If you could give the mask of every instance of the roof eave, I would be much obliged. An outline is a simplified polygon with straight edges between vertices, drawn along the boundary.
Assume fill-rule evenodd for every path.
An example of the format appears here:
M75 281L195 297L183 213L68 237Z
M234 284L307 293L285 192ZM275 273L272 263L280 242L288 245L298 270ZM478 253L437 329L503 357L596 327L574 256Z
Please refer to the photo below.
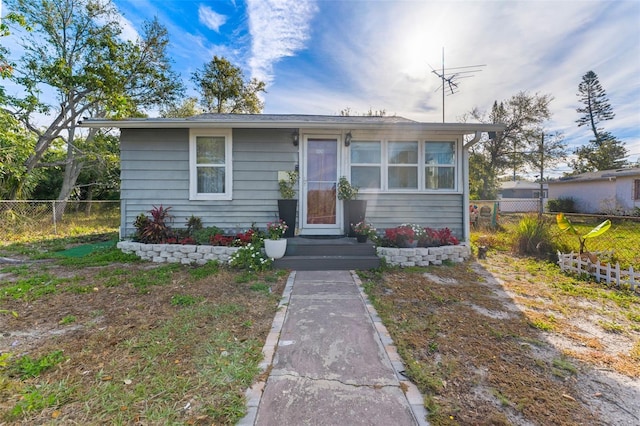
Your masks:
M478 132L498 132L503 130L505 126L498 124L466 123L424 123L420 122L398 123L383 123L341 122L332 123L303 120L255 121L230 121L175 119L141 119L119 120L85 119L78 123L80 127L95 128L159 129L176 128L244 128L249 129L304 128L319 128L335 130L354 130L358 129L377 130L430 131L435 132L471 134Z

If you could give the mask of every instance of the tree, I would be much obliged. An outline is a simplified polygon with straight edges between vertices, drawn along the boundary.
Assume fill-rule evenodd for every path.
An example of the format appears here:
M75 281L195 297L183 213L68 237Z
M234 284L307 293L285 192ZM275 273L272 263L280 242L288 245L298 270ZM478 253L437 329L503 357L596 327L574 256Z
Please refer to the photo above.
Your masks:
M21 198L27 198L37 183L38 175L33 173L27 175L25 164L35 145L35 139L34 135L27 131L13 115L0 108L0 199L7 199L16 197Z
M160 116L163 118L185 118L194 116L202 113L203 111L197 105L198 99L194 97L189 97L181 102L163 106L160 110Z
M192 81L197 84L201 92L200 102L206 112L239 114L246 113L261 113L264 106L259 97L259 92L266 92L265 83L254 78L246 82L242 70L222 57L214 56L212 60L192 74Z
M54 140L62 139L66 147L63 184L57 199L65 202L73 190L76 181L84 166L87 151L82 149L79 142L90 144L98 132L95 128L84 133L76 124L85 115L115 118L130 116L141 116L144 108L172 102L183 92L182 82L172 71L166 52L168 42L167 31L155 20L145 23L142 36L136 41L121 40L122 30L118 15L109 1L78 0L10 0L8 6L24 17L34 31L21 39L25 52L11 78L24 89L25 95L8 99L8 110L28 129L38 136L35 147L25 163L26 173L30 174L38 167L61 166L41 161ZM55 92L57 104L53 106L42 100L40 95L45 90ZM48 124L35 123L37 113L47 114ZM20 188L12 194L14 198Z
M593 134L593 139L589 140L588 144L576 149L576 158L569 163L575 173L580 173L598 170L605 170L619 168L626 165L627 150L622 142L599 126L601 122L613 119L615 115L604 90L595 72L589 71L583 76L578 88L578 96L583 106L575 110L582 116L576 121L579 127L588 126Z
M494 138L482 141L471 148L470 165L471 192L473 197L484 199L492 199L497 196L498 180L499 176L508 170L512 170L514 177L520 171L532 169L536 167L533 155L540 150L538 145L544 122L551 117L549 105L553 98L549 95L531 95L526 92L520 92L504 102L495 101L490 112L486 113L480 111L476 108L469 113L471 117L483 123L504 124L506 128L502 133L498 133ZM560 152L552 151L552 155L560 155Z

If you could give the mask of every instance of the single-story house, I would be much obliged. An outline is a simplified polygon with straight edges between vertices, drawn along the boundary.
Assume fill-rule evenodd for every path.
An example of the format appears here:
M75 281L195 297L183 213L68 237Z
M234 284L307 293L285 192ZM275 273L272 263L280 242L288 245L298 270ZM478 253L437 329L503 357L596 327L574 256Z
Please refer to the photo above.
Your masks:
M513 181L502 182L498 195L500 208L501 212L537 212L540 208L540 183L519 180ZM545 205L548 194L548 183L542 183L543 205Z
M171 207L175 227L181 227L191 215L199 216L206 227L214 225L231 231L247 229L253 224L263 228L278 216L279 180L284 172L296 170L300 173L297 188L297 230L299 235L339 235L343 233L343 202L337 199L336 186L341 175L360 188L359 199L367 200L366 219L380 229L394 227L406 222L434 228L449 227L461 241L469 241L468 180L468 148L481 139L482 134L503 131L503 125L460 123L422 123L400 117L376 117L250 114L203 114L194 117L177 119L151 118L116 120L88 118L79 123L84 128L120 128L121 174L121 236L128 237L135 233L134 222L138 214L147 212L154 206Z
M510 181L502 182L499 193L499 198L503 198L540 199L540 183L518 180L514 181ZM543 197L547 199L548 184L543 182Z
M549 195L550 199L569 198L575 199L576 211L583 213L612 213L626 215L631 213L636 208L640 208L640 168L625 168L584 173L565 177L549 182Z

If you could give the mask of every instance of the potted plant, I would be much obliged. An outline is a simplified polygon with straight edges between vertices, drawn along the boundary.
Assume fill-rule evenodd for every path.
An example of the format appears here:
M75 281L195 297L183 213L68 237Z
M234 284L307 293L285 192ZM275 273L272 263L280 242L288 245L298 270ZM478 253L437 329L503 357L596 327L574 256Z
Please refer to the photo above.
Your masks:
M369 223L362 221L351 225L356 235L357 241L360 243L365 243L367 240L369 238L376 233L376 229Z
M339 178L337 190L338 199L343 201L343 215L345 231L345 234L350 237L355 237L356 235L353 229L352 225L361 222L365 220L367 202L364 200L357 200L359 189L359 187L351 185L345 176Z
M267 233L268 237L264 241L265 252L267 256L274 259L278 259L284 256L286 250L287 242L283 237L288 228L285 222L281 219L276 222L271 222L267 224Z
M294 237L297 212L297 206L298 202L295 198L295 187L299 176L296 170L286 172L286 178L278 180L281 199L278 200L278 206L279 218L290 225L284 235L285 238Z

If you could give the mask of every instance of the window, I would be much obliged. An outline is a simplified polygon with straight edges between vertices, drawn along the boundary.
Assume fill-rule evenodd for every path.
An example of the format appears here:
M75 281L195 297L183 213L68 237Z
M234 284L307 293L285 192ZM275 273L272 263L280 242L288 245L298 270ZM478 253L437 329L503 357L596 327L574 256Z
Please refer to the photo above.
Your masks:
M433 142L429 141L425 143L425 189L455 189L455 146L453 142Z
M383 140L353 140L350 146L350 182L365 192L369 191L373 192L386 191L390 192L413 191L457 191L457 170L456 141L405 141Z
M418 189L418 142L393 142L388 142L387 148L388 156L388 190L399 189Z
M190 139L190 200L230 200L232 196L231 135L230 131L215 132L198 130L191 132Z
M640 179L636 179L635 181L634 179L634 200L640 200Z
M382 168L381 141L360 141L351 143L351 183L356 186L362 189L382 189L382 175L381 177Z

